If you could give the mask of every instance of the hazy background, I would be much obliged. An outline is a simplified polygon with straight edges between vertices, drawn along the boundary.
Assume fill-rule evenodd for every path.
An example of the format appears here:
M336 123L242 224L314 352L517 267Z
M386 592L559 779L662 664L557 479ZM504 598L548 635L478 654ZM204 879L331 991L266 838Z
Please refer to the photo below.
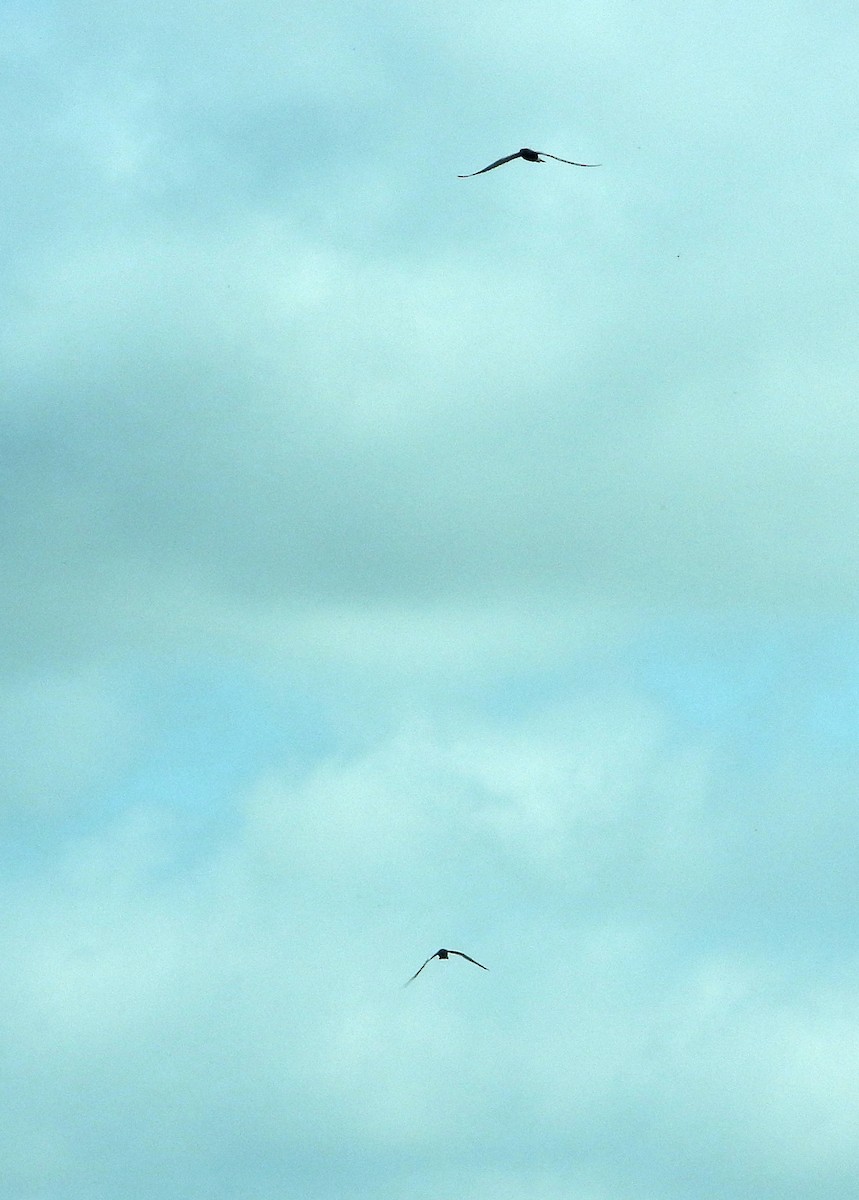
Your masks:
M0 847L0 1195L3 1200L441 1200L852 1200L859 1175L859 947L856 940L859 734L859 564L856 9L853 3L590 2L383 4L18 2L2 8L3 220L0 226ZM516 162L473 180L455 178L523 145L602 165L599 170ZM491 969L435 961L407 991L401 984L440 945L464 949Z

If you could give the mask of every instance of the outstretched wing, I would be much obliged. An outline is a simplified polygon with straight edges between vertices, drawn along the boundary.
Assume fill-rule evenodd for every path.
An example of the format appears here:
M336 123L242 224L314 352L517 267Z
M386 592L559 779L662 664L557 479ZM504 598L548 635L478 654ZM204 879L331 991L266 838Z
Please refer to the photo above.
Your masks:
M437 956L437 954L432 954L422 965L408 981L407 979L405 986L412 982L421 972L429 962Z
M449 950L448 954L455 954L466 959L470 962L480 967L485 970L489 970L489 969L463 952L453 950Z
M459 175L458 178L469 178L491 170L517 158L521 157L520 151L498 160L476 172L466 175Z
M590 164L571 161L573 160L566 160L545 152L538 152L546 157L565 163L569 165L574 165L582 167L596 167L602 164Z

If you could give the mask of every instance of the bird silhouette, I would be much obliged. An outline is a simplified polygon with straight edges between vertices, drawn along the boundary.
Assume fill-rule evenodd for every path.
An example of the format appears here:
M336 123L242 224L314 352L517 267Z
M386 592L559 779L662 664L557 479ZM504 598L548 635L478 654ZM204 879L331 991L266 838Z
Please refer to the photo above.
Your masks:
M410 979L406 982L405 986L412 982L421 972L429 962L436 958L440 960L447 960L450 955L456 955L461 957L483 969L488 970L484 965L478 962L463 952L441 948L437 951L426 960Z
M569 165L574 165L582 167L593 167L601 165L576 162L572 160L566 160L545 152L538 152L528 148L522 148L515 153L502 158L475 172L467 175L459 175L458 178L469 178L487 172L515 159L521 158L529 162L542 162L544 158L551 158Z

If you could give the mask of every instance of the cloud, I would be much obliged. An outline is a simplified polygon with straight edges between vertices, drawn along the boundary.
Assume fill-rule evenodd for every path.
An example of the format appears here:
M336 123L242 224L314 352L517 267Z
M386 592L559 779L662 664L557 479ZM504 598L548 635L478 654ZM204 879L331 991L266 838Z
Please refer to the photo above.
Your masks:
M120 769L127 763L135 742L132 713L111 679L95 673L24 677L8 682L0 693L0 722L3 750L0 771L3 819L53 823L68 810L78 811L100 788L113 780Z
M814 982L729 938L718 951L697 943L693 933L718 857L700 795L718 786L712 758L678 774L670 739L651 714L606 701L598 718L559 712L515 725L502 740L479 729L404 729L391 741L291 782L269 776L246 791L241 828L186 870L182 821L157 805L141 805L67 845L62 857L6 894L4 1040L20 1102L11 1134L27 1129L12 1157L22 1188L36 1179L22 1152L61 1133L40 1173L55 1168L67 1188L98 1177L106 1187L137 1163L140 1194L157 1171L167 1196L202 1178L224 1195L236 1178L268 1195L275 1178L325 1194L356 1159L355 1195L439 1169L480 1196L489 1161L513 1196L539 1160L559 1163L584 1196L613 1177L620 1195L648 1197L646 1178L672 1196L702 1157L718 1186L743 1188L749 1172L794 1196L800 1181L823 1176L837 1189L856 1167L850 1115L858 1100L849 1067L857 1040L857 997L847 975L828 967ZM462 963L435 964L407 991L401 983L439 941L439 931L490 965L488 976ZM496 816L524 806L531 815L515 827ZM551 817L553 834L544 844L540 810ZM677 821L695 836L664 838Z
M853 458L856 281L850 253L855 185L854 75L843 28L810 7L692 9L681 30L664 5L546 6L530 14L461 3L402 18L375 4L301 15L285 7L20 10L10 18L2 141L9 195L2 258L0 596L0 783L11 850L0 888L0 1040L12 1102L1 1138L9 1195L270 1196L456 1196L590 1200L854 1194L857 1006L852 931L854 865L856 498ZM519 163L474 181L454 177L524 143L605 164L597 171ZM435 962L409 990L401 984L440 943L463 948L492 969Z
M87 249L39 283L39 308L13 318L8 380L21 397L6 426L15 469L10 486L10 552L29 581L28 621L44 636L54 620L56 570L64 580L62 615L85 589L86 604L107 613L108 629L149 610L152 592L200 592L209 607L269 608L268 623L289 640L291 611L302 621L335 598L359 628L376 610L499 604L511 613L522 594L607 614L619 604L634 613L652 604L802 611L810 602L843 611L853 595L851 540L857 517L845 437L853 364L842 347L840 367L808 355L794 367L781 346L767 346L765 362L713 365L707 378L679 378L668 339L632 325L633 344L610 365L608 335L622 336L608 305L569 326L574 296L558 296L559 278L524 287L531 264L484 269L482 312L463 271L455 286L446 262L359 264L262 226L209 253L209 234ZM267 266L277 245L283 250L273 279ZM12 595L10 622L23 620ZM516 340L516 358L498 351Z

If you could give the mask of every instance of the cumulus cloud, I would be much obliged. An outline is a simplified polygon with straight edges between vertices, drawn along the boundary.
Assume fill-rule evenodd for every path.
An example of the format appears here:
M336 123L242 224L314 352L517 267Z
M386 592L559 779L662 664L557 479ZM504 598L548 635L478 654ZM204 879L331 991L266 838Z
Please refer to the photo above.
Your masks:
M855 1168L854 1110L859 1101L849 1068L859 1037L855 988L836 972L799 985L775 960L734 943L717 952L694 948L702 896L718 885L702 816L695 820L699 845L664 837L666 825L685 825L719 776L706 759L674 780L670 732L641 712L635 729L627 704L606 704L588 729L577 715L551 713L510 730L507 750L480 729L404 729L389 743L291 782L271 776L247 790L241 827L187 873L176 854L185 835L175 816L153 805L126 812L97 833L76 839L40 877L6 892L6 907L17 915L4 936L5 1046L20 1096L14 1131L27 1130L13 1157L23 1187L40 1174L22 1158L63 1130L49 1157L70 1190L87 1178L118 1179L117 1143L139 1168L138 1190L158 1171L170 1196L191 1170L225 1196L233 1184L220 1166L228 1158L265 1195L276 1178L322 1195L356 1159L370 1189L390 1154L396 1174L419 1182L436 1157L452 1158L443 1175L480 1195L487 1162L516 1196L525 1163L552 1160L582 1189L595 1161L627 1143L613 1170L620 1195L647 1196L634 1181L640 1171L672 1195L703 1154L716 1182L742 1189L749 1170L792 1194L797 1181L823 1176L837 1189ZM488 960L488 976L461 962L434 963L408 991L401 985L439 938ZM513 836L496 811L529 810ZM552 815L551 855L539 807ZM242 1145L256 1146L257 1164L248 1165ZM597 784L614 763L618 783Z

